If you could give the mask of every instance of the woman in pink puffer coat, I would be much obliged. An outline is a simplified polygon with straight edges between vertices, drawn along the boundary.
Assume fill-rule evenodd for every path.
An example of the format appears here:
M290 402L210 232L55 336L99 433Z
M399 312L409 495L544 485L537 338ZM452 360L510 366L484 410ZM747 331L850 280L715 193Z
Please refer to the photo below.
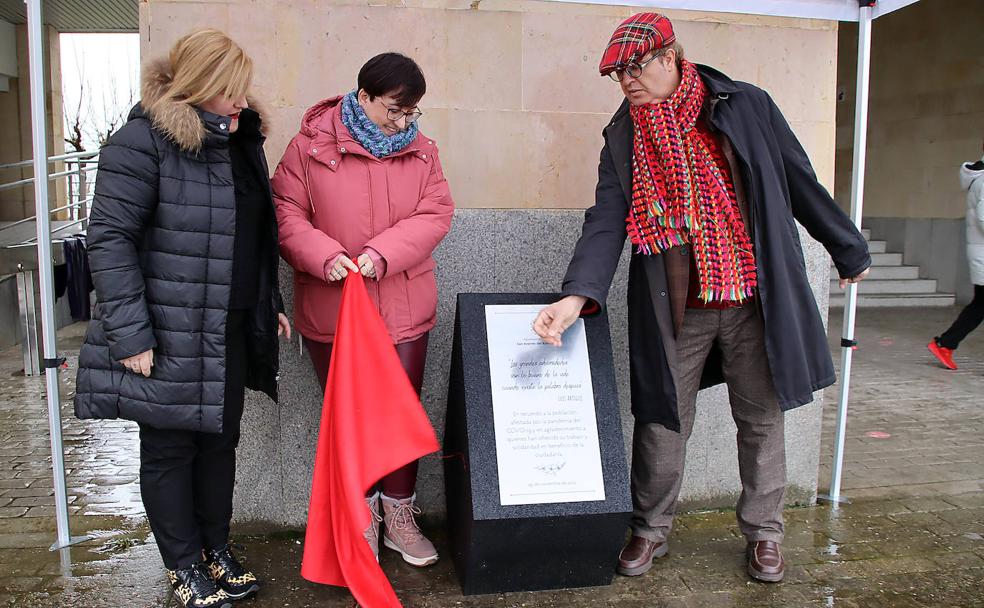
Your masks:
M418 105L426 90L424 76L414 60L391 52L370 59L359 72L358 88L347 95L326 99L311 107L303 117L300 132L292 139L272 179L282 255L294 269L294 317L321 383L325 385L344 277L351 271L366 276L368 293L377 306L411 382L420 393L429 333L436 323L437 292L433 251L450 229L454 206L434 142L417 129ZM421 567L438 561L435 547L420 531L414 517L420 511L414 504L417 469L416 461L381 479L381 491L366 497L373 517L365 536L378 554L379 520L385 524L384 545L400 552L406 562Z

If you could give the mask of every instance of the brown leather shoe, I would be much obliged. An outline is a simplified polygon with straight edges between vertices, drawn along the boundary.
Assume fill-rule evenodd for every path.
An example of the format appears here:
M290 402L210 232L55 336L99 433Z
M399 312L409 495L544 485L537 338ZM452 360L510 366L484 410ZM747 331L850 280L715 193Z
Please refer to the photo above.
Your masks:
M746 553L748 559L747 572L754 579L765 582L779 582L784 578L785 564L781 552L780 543L769 541L748 542Z
M618 573L627 576L639 576L651 569L654 559L665 556L669 550L666 542L655 543L638 536L632 536L619 555L619 562L617 568Z

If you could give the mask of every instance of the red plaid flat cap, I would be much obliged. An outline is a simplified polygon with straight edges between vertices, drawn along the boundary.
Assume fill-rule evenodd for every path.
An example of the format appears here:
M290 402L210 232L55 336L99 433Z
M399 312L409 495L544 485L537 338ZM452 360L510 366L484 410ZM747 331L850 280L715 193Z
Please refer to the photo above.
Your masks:
M637 60L651 51L665 48L676 40L671 21L662 14L649 12L633 15L621 23L614 32L603 55L600 65L601 74L606 75L614 70L624 68L629 62Z

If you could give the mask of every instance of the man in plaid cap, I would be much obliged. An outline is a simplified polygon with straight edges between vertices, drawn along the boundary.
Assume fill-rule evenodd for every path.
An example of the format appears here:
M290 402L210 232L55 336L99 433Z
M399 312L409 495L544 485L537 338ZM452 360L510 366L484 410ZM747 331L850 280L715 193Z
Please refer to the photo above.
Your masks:
M817 180L806 153L769 95L753 85L734 81L715 69L686 61L669 19L656 13L641 13L619 24L601 60L600 73L617 81L626 98L604 132L595 205L589 209L563 285L564 298L542 310L533 328L547 342L559 345L564 331L580 316L603 308L627 235L633 243L628 287L632 409L635 419L632 468L633 513L631 538L619 556L618 572L631 576L648 572L655 558L665 555L683 474L687 441L692 431L697 390L726 381L737 434L739 469L743 490L737 505L738 524L747 542L747 572L755 579L775 583L783 578L783 507L786 478L783 412L813 401L813 393L836 382L825 330L808 279L795 219L831 253L843 286L864 279L871 262L866 240Z

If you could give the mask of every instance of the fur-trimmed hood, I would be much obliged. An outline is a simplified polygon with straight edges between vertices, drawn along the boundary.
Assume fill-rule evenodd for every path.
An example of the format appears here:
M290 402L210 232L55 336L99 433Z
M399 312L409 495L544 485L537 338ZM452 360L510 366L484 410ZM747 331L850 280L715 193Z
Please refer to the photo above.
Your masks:
M960 172L960 182L962 189L969 190L974 182L975 181L984 177L984 157L982 159L973 163L966 163L961 165Z
M153 128L163 134L183 151L194 153L199 152L203 146L209 131L219 132L220 124L225 121L228 125L228 118L212 114L184 102L167 99L165 92L173 77L169 62L165 59L157 59L146 63L143 68L141 87L141 100L131 111L130 118L144 117L151 121ZM243 115L246 120L241 119L240 128L248 128L252 122L259 135L266 136L266 131L263 119L264 113L254 98L247 96L249 108L243 111ZM249 114L255 114L255 120L249 120Z

